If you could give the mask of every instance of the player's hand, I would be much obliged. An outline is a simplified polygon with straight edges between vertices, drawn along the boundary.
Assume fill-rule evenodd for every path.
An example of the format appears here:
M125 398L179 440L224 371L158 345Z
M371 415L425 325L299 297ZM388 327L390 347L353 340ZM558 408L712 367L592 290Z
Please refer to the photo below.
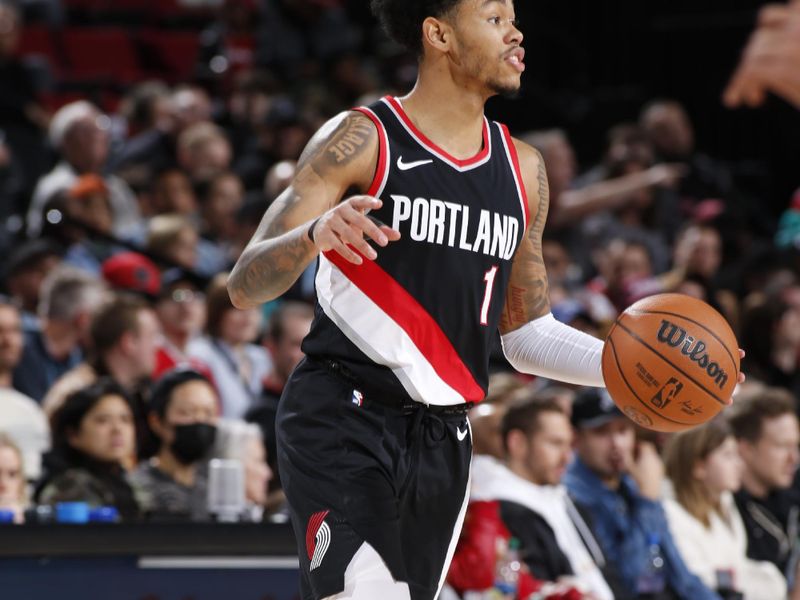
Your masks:
M738 379L737 380L739 384L743 384L745 382L746 378L745 374L740 371L742 370L740 370L738 375ZM740 358L740 362L745 356L745 352L743 349L739 349Z
M775 93L800 109L800 0L792 0L788 5L774 4L765 6L760 12L758 27L751 37L738 67L724 92L723 99L728 107L737 107L742 105L757 106L764 102L767 92Z
M314 243L321 252L333 250L351 263L359 265L363 262L362 255L371 260L377 259L377 253L365 238L369 238L383 248L391 241L398 241L401 233L366 216L367 211L381 208L382 200L370 196L358 195L347 199L321 216L314 227L313 234Z

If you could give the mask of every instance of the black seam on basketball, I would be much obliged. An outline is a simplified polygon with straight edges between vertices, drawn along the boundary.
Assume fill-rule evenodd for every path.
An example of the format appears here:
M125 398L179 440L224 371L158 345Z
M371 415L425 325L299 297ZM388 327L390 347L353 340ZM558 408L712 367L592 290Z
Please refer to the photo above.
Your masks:
M721 346L727 353L736 372L737 377L738 379L738 369L736 369L736 362L733 355L728 349L725 343L718 337L716 333L701 323L689 317L679 314L667 311L651 310L640 310L638 309L630 310L625 311L631 314L660 314L678 317L686 320L700 327L706 331L719 342Z
M613 340L609 338L611 345L612 354L619 373L623 381L635 398L646 408L658 417L676 424L687 426L697 425L699 423L693 422L685 422L673 419L657 411L653 408L645 401L641 399L628 381L623 371L619 362Z
M667 358L658 352L644 340L635 333L626 327L625 325L618 321L620 328L625 331L634 339L638 341L652 352L690 380L698 387L700 388L717 401L723 406L727 406L727 403L718 397L690 375L684 371L677 365Z

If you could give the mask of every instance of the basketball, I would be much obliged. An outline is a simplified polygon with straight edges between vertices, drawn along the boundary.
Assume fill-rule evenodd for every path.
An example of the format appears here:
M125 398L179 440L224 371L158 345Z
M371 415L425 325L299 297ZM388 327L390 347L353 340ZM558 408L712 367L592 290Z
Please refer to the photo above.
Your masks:
M703 301L681 294L660 294L640 300L629 307L617 318L607 337L602 354L602 370L608 392L621 410L633 421L646 428L666 432L681 431L706 422L717 414L728 404L737 381L740 365L738 344L734 334L724 317Z

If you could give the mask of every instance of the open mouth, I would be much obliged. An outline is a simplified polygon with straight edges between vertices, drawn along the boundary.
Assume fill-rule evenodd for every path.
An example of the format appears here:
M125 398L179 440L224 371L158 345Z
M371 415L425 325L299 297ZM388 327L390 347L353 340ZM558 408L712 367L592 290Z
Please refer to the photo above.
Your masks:
M523 72L525 69L524 59L525 51L522 47L518 47L506 55L505 60L507 62L519 72Z

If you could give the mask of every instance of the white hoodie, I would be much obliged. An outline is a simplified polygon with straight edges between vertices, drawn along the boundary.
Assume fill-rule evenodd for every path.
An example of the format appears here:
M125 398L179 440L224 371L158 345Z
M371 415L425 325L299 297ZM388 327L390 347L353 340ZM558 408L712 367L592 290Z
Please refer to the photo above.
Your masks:
M477 455L473 457L470 501L509 501L528 508L543 518L554 532L558 546L570 561L577 586L592 593L600 600L613 600L613 594L587 547L594 545L592 552L598 560L603 560L602 553L593 536L573 505L564 486L542 486L534 484L518 476L495 458L483 455ZM583 536L578 532L578 528L582 529Z

